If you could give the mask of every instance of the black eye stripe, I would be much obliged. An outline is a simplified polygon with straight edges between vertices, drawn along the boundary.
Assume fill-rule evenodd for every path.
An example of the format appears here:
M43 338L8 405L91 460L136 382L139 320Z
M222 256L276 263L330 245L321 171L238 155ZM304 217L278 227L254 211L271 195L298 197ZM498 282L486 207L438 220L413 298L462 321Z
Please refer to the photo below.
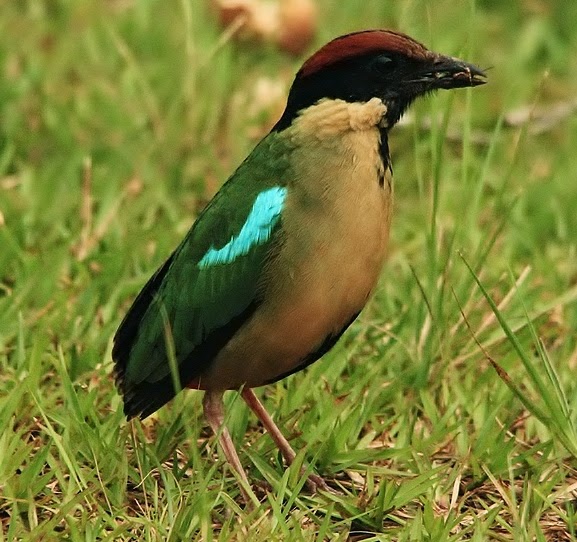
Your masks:
M385 54L380 54L373 59L371 63L371 68L377 71L381 72L385 70L389 71L395 68L397 63L394 58Z

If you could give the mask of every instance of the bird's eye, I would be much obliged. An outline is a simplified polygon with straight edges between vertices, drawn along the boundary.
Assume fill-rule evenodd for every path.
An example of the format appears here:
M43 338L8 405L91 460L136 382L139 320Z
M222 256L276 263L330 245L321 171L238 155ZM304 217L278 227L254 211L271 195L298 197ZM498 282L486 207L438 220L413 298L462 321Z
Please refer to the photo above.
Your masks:
M396 63L394 59L386 55L382 54L377 56L372 60L371 65L372 70L378 73L388 72L392 71L396 67Z

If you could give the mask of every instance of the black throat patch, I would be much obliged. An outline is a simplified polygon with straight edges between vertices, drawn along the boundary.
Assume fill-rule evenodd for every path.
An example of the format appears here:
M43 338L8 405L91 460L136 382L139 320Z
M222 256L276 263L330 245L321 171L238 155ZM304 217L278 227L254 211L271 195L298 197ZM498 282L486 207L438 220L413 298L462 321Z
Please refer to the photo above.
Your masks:
M390 159L389 149L388 142L388 133L386 127L380 127L379 130L380 135L379 150L380 162L377 167L377 173L379 185L383 189L385 185L386 174L387 168L392 172L392 165Z

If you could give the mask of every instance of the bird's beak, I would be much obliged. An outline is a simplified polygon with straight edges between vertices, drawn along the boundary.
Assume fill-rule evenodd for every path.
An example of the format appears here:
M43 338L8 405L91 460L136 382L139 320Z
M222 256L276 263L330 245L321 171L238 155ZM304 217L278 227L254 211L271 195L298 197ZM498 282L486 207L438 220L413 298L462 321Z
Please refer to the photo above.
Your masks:
M426 71L421 76L421 82L426 82L433 88L450 89L464 87L472 87L484 84L486 83L486 75L483 70L473 65L452 57L438 56Z

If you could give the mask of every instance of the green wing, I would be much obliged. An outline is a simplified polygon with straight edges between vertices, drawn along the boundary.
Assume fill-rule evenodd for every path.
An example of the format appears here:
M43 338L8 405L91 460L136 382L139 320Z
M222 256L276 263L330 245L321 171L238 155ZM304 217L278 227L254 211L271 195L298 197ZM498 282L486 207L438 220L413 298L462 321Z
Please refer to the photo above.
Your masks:
M267 158L278 145L271 145L271 134L253 152L223 187L202 213L178 248L153 276L138 295L115 335L113 353L117 382L124 396L125 413L128 417L149 415L171 399L175 393L167 352L166 328L172 336L181 384L185 385L203 372L226 343L251 316L261 303L259 285L264 264L276 249L281 235L282 209L287 190L281 180L287 176L283 160L273 161L275 168L260 160L263 149Z

